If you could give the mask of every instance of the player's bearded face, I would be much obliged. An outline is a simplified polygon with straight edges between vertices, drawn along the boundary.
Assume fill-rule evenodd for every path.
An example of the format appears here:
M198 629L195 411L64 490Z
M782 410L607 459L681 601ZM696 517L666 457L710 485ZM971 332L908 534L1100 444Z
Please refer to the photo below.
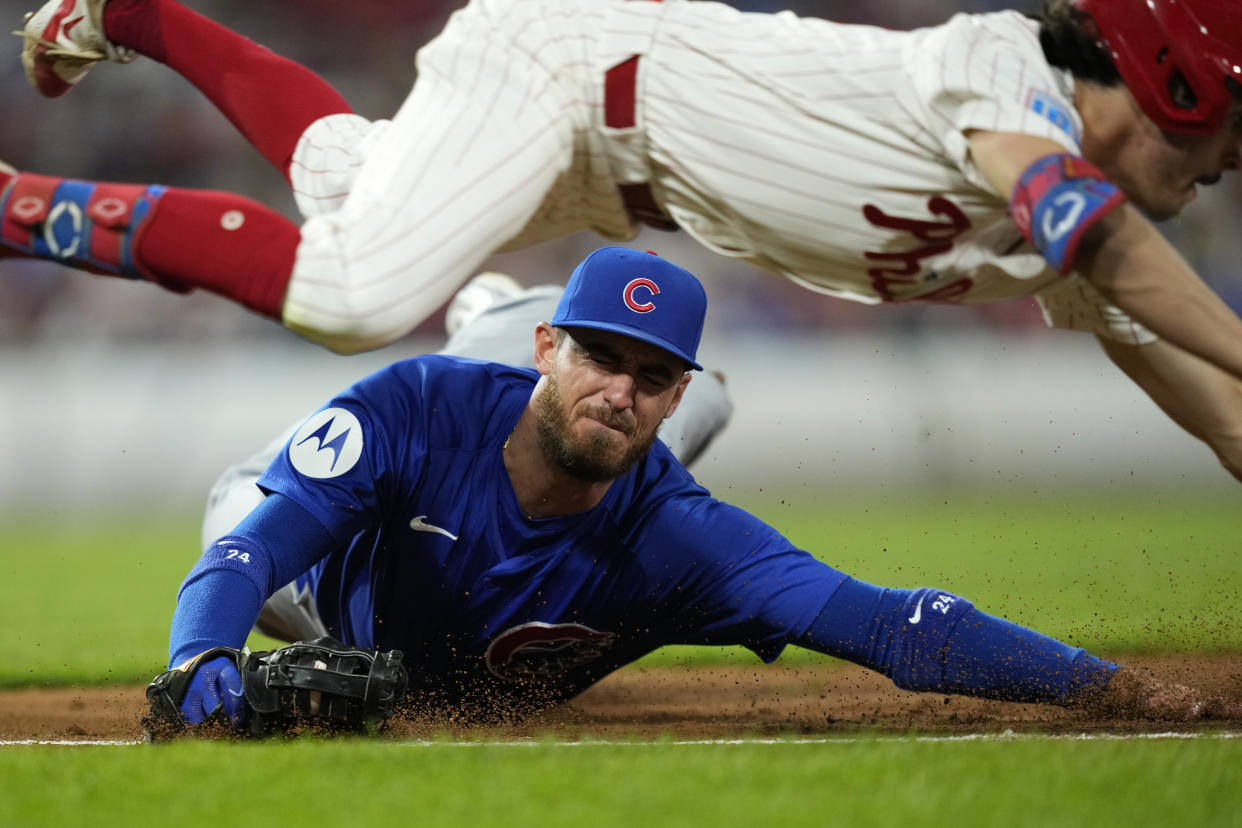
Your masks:
M564 398L555 375L549 375L544 378L543 388L534 401L538 437L541 449L550 460L570 474L586 482L605 482L623 475L648 453L654 442L660 421L643 428L630 410L617 411L607 404L593 404L584 400L575 405ZM585 419L608 426L611 431L595 427L584 429L575 427Z

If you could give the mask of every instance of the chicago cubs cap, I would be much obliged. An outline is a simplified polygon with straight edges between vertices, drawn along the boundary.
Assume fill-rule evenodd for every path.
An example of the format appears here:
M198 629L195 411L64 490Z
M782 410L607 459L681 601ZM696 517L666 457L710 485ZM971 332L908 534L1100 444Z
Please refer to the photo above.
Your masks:
M555 326L579 327L609 331L650 343L679 357L697 370L702 370L695 357L703 328L706 310L706 293L699 280L686 270L652 253L617 247L603 247L588 255L575 269L569 280L551 323Z

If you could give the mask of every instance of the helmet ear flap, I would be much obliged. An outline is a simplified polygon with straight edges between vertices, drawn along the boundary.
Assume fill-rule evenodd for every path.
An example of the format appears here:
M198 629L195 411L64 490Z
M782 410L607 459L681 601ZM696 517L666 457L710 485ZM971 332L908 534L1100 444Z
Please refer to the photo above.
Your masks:
M1172 105L1179 109L1192 110L1197 106L1198 98L1183 74L1180 70L1174 70L1168 77L1166 86Z

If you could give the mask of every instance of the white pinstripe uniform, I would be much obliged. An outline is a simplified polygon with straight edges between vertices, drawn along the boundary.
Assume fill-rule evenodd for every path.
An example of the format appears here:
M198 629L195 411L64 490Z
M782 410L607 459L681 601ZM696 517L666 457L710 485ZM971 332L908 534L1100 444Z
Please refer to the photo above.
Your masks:
M968 158L968 129L1038 134L1080 154L1081 122L1072 105L1072 78L1046 65L1034 23L1015 12L957 16L940 26L905 33L778 14L746 14L716 3L607 0L472 0L418 56L419 81L392 123L337 115L314 124L303 137L294 158L293 185L308 219L284 310L286 325L340 348L342 336L368 348L397 337L432 312L491 253L590 228L612 239L630 238L635 232L616 185L647 181L665 212L702 244L825 293L862 302L977 302L1034 294L1050 323L1137 344L1155 339L1076 275L1057 276L1008 220L1008 195L994 192ZM634 128L616 129L603 125L605 70L639 54Z

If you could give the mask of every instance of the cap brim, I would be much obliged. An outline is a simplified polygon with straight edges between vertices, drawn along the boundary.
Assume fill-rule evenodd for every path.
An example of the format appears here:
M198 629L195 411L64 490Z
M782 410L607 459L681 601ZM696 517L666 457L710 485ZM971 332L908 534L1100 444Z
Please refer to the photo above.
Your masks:
M702 366L670 342L660 337L655 336L646 331L617 324L592 321L577 321L576 320L553 320L551 324L558 327L582 328L609 331L656 346L682 360L695 370L700 371L704 370Z

